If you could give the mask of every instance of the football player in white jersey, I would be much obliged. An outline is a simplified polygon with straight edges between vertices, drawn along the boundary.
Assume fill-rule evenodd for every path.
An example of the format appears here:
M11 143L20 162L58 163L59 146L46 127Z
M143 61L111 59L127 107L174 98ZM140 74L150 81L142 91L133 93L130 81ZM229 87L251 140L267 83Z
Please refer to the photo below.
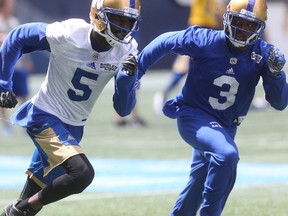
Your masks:
M136 102L136 75L137 65L136 56L138 51L136 42L132 35L138 30L140 19L140 0L93 0L91 5L90 16L91 23L87 23L81 19L71 19L50 24L44 23L30 23L19 26L12 30L1 47L0 57L1 61L0 74L0 106L6 108L16 107L17 101L13 92L11 79L15 64L22 54L40 50L46 50L50 52L50 60L47 72L46 78L37 94L30 100L21 106L11 118L11 122L26 128L27 132L33 141L36 147L31 163L26 172L28 176L25 186L19 198L14 202L6 206L1 216L27 216L36 215L43 206L62 199L70 195L82 192L92 181L94 177L94 169L83 152L79 144L81 140L85 123L96 101L103 89L110 79L115 78L115 91L113 95L113 107L120 116L129 115Z

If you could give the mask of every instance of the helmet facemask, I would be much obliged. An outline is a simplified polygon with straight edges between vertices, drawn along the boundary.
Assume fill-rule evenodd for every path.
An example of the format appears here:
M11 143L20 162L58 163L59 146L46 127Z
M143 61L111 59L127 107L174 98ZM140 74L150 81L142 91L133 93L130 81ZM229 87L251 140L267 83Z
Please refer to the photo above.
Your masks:
M124 13L121 11L113 9L109 9L105 8L105 9L101 10L97 15L102 22L106 25L106 28L102 31L99 33L103 35L103 34L108 36L112 39L113 43L122 43L126 44L130 43L133 34L139 30L139 23L140 19L132 14ZM126 26L121 26L114 21L112 21L116 19L121 19L126 20Z
M259 37L261 37L265 28L265 21L256 18L256 14L252 12L248 11L242 8L240 12L238 12L227 10L224 14L224 29L226 36L235 47L244 47L248 45L250 45L256 42ZM241 20L244 22L250 22L249 27L250 25L249 31L247 28L243 28L241 25L237 25Z

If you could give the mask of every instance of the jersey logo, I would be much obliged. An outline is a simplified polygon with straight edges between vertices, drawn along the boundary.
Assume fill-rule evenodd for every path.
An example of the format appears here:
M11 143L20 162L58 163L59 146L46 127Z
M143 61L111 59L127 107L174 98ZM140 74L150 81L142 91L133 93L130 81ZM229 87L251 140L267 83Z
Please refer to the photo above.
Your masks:
M231 68L227 70L226 73L227 74L235 75L233 68Z
M232 57L231 59L230 57L230 64L235 65L237 64L237 58Z
M93 53L92 56L95 60L98 60L100 58L100 54L98 53Z
M86 65L86 66L93 69L96 69L95 63L93 62Z
M244 116L240 116L237 118L233 119L232 123L233 121L233 124L240 125L244 119L246 117Z
M212 128L218 128L216 127L221 128L223 127L217 122L209 122L209 124L210 124Z
M70 135L68 135L67 139L68 141L75 140L73 139L75 138Z
M254 52L252 52L251 55L251 59L255 61L256 63L260 63L260 61L261 61L263 57L261 55L257 54Z
M117 66L107 63L101 63L100 65L100 69L103 69L107 71L116 71L117 70Z

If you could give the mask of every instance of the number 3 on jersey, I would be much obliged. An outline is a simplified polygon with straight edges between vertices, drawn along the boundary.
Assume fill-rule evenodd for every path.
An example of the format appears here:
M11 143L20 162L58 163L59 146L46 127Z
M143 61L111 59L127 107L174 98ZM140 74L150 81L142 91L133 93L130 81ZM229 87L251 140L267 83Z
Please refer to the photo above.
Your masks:
M81 81L82 77L83 77L97 81L96 80L98 79L98 75L96 74L91 73L78 68L77 69L71 81L75 89L79 91L75 92L77 91L70 89L67 92L67 93L69 97L72 101L84 101L88 100L92 92L91 88L86 84L81 83ZM80 90L81 94L79 94L79 92Z
M230 86L229 91L220 91L220 97L224 97L226 99L225 102L220 103L219 98L209 97L209 104L214 108L212 109L220 110L224 110L228 108L234 104L239 85L238 81L233 77L222 75L224 76L219 77L214 80L213 84L219 87L223 87L223 85L228 85Z

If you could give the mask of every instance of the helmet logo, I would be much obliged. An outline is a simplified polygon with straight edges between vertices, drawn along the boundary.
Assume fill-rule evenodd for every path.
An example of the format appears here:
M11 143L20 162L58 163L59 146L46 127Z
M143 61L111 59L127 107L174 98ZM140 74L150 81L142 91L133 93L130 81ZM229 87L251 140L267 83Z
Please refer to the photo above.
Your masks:
M131 14L135 16L138 16L139 15L139 11L138 10L133 8L125 7L124 10L124 15L130 15L131 17Z
M93 0L91 4L91 7L95 8L97 3L97 0Z
M251 59L255 61L256 63L260 63L260 61L261 61L263 57L261 55L257 54L254 52L252 52L251 55Z
M241 9L240 14L242 14L242 15L254 18L256 18L256 14L257 13L253 12L243 9Z
M91 5L92 7L97 9L98 10L99 10L103 7L104 1L105 0L93 0Z

